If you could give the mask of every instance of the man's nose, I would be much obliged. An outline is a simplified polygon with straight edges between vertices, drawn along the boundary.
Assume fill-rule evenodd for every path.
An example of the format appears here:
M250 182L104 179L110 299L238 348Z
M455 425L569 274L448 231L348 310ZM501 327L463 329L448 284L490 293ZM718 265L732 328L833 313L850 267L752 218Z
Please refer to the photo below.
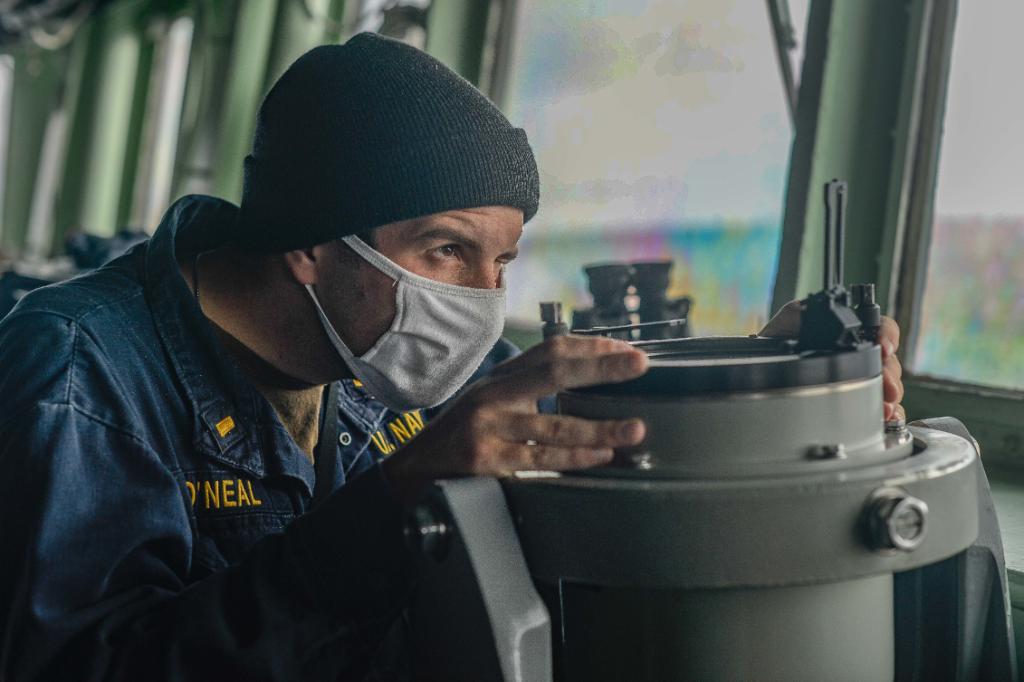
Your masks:
M503 271L504 269L503 265L497 263L492 265L479 267L474 269L471 276L465 285L475 288L486 289L494 289L502 286L504 275Z

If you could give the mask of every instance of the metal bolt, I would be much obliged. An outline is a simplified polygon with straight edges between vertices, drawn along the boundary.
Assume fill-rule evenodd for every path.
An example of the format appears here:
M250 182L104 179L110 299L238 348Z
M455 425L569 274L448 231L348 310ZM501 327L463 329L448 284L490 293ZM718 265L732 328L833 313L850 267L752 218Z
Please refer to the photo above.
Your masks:
M451 523L446 519L447 515L438 510L435 505L428 501L418 505L414 508L404 530L407 542L412 549L422 555L437 561L443 560L446 555L450 541L450 535L453 530Z
M818 460L845 459L847 455L843 444L819 444L810 446L807 450L806 454L808 458Z
M869 544L876 550L896 550L910 552L917 548L923 541L927 528L928 505L923 501L914 497L897 488L883 488L873 493L866 507L866 521Z
M902 433L908 430L905 419L893 419L885 422L885 433Z

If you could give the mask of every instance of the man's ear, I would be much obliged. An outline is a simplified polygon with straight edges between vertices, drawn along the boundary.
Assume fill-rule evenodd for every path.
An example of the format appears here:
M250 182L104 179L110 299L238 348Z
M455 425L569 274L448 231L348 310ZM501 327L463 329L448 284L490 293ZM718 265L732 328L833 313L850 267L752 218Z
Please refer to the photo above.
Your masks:
M313 247L290 251L283 254L283 262L295 281L301 285L317 284L320 277L320 269L326 258L325 245L317 245Z

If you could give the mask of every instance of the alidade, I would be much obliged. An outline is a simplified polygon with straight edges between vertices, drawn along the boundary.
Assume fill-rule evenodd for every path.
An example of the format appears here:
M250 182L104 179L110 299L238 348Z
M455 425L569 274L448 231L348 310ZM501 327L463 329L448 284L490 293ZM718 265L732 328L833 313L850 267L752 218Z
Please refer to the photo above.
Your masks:
M631 381L566 391L557 396L563 414L596 419L642 417L649 434L640 446L620 451L608 466L564 474L537 472L503 480L443 481L437 489L456 537L445 560L428 564L424 607L416 609L420 672L428 679L573 680L823 680L1014 679L1016 673L1002 548L985 475L973 440L955 419L884 424L881 352L876 342L880 316L872 284L855 285L849 292L841 282L846 183L826 184L826 247L823 289L804 299L799 337L794 339L753 337L673 338L634 342L651 356L649 372ZM438 621L439 594L465 605ZM544 307L551 334L563 329L550 306Z

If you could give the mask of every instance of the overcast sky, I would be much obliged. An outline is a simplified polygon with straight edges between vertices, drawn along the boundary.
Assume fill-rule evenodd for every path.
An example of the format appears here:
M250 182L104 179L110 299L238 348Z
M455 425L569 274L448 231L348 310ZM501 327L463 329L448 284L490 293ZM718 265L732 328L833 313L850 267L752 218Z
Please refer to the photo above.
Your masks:
M936 211L943 215L1003 215L1024 216L1024 59L1021 43L1021 32L1024 25L1024 3L1020 0L973 0L959 4L940 169Z

